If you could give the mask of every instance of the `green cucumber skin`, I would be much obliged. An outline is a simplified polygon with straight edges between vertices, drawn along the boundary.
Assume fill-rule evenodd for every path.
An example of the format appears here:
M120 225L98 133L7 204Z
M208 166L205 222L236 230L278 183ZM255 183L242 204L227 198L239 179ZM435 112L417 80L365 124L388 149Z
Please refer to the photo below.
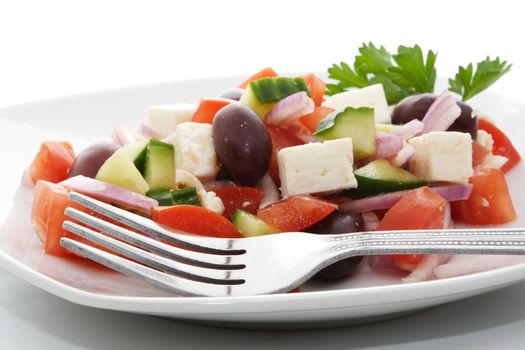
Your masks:
M175 179L174 146L154 139L151 139L147 147L147 151L144 169L144 177L150 186L151 190L162 188L173 188L176 186Z
M330 140L349 137L352 138L354 158L357 160L366 158L374 154L376 150L375 143L375 125L374 112L373 108L365 107L355 108L351 107L347 107L342 111L336 111L331 113L319 122L317 129L314 135L320 139L325 140Z
M426 182L409 172L393 165L385 159L378 159L373 161L361 168L357 169L354 173L356 179L358 183L358 188L347 191L346 193L353 197L365 197L384 193L410 189L425 186Z
M147 149L151 139L147 139L122 147L126 148L129 155L138 171L143 175L147 152Z
M345 194L351 197L355 198L359 198L371 196L380 194L385 193L418 188L426 185L425 181L404 182L404 181L372 179L372 178L365 177L355 174L355 177L358 183L358 187L344 192Z
M249 87L253 92L260 104L262 104L279 101L289 96L298 92L305 91L310 97L310 93L306 84L303 78L297 78L278 77L274 78L263 78L250 83Z

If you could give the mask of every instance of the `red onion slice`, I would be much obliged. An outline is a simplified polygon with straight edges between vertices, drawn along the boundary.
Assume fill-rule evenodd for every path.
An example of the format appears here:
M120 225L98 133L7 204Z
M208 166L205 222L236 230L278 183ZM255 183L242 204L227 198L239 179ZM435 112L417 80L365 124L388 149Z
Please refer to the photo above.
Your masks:
M366 212L361 214L362 217L364 222L364 230L367 231L376 231L380 221L378 215L373 212Z
M141 123L139 129L139 133L145 137L145 138L149 138L152 137L158 139L160 139L160 135L149 126L143 123Z
M421 133L424 129L424 123L416 119L414 119L409 122L403 125L402 125L393 132L393 136L394 135L398 136L405 140L415 136Z
M267 172L259 183L257 187L264 191L264 195L260 203L259 207L260 209L277 202L280 201L280 194L278 189L275 183L271 177Z
M403 283L407 283L420 282L428 280L435 279L434 270L437 266L447 263L450 259L452 255L444 254L437 254L435 255L426 255L422 260L411 273L407 276L401 279Z
M128 128L127 126L123 125L117 125L114 130L111 136L112 136L113 141L121 146L124 146L128 144L134 143L138 141L143 140L146 138L141 134Z
M444 91L430 106L422 121L424 124L424 128L422 133L427 133L433 131L446 131L461 114L461 108L457 105L456 100L448 91Z
M106 183L80 175L79 175L63 181L58 184L71 191L75 191L102 201L124 207L125 208L135 210L150 216L152 207L158 206L158 202L151 198L144 196L121 187Z
M391 161L393 165L400 167L401 167L406 163L414 156L416 152L414 147L409 144L405 143L402 149L398 152L396 156L392 157Z
M525 256L518 256L496 255L489 256L485 255L454 255L447 263L439 265L433 269L433 273L438 279L447 278L470 274L514 265L525 262Z
M385 158L394 155L400 151L403 147L403 139L400 137L395 135L377 131L375 140L376 144L376 152L373 158Z
M216 188L228 188L237 187L237 186L233 181L227 180L215 180L217 181L206 182L201 185L203 185L205 190L208 191L212 191Z
M266 115L264 119L266 123L276 125L286 130L300 139L306 142L317 142L317 140L303 124L299 122L299 118L314 111L314 101L304 92L298 92L283 99L276 104Z
M371 268L375 270L383 270L390 269L394 267L394 260L392 256L386 255L379 255L377 256L370 256L368 261Z
M364 198L341 204L339 208L353 210L359 212L366 212L383 209L389 209L411 190L403 190L405 191L400 191ZM459 185L454 185L430 187L432 191L439 195L448 201L452 201L468 199L472 190L472 184L461 184Z

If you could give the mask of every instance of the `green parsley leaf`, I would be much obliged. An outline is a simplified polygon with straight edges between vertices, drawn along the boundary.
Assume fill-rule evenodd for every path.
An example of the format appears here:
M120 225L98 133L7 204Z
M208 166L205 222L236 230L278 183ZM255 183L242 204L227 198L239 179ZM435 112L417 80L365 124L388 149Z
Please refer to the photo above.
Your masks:
M507 61L500 61L499 57L493 60L492 61L488 55L486 59L476 64L476 71L473 73L473 64L471 63L465 67L461 66L459 67L454 79L449 79L449 90L453 91L461 95L463 102L478 94L486 89L494 83L511 69L512 65L507 63Z
M356 69L364 73L371 73L378 74L383 73L392 66L392 57L390 53L382 46L377 49L371 41L368 45L365 42L359 49L360 55L356 56L355 61L355 65Z
M353 70L347 63L341 61L340 65L334 64L328 69L329 77L335 80L339 80L338 86L341 88L356 87L360 87L360 88L368 86L368 80L365 74L357 69Z
M377 47L372 43L363 43L359 50L359 54L355 58L353 69L346 63L342 62L338 65L334 64L328 70L329 78L336 80L338 84L328 84L327 94L331 95L342 92L349 88L354 87L360 88L379 83L383 84L388 104L395 104L405 97L421 92L433 92L436 76L435 61L437 56L433 51L429 51L425 60L421 49L417 44L413 47L399 46L397 54L392 55L382 46Z
M417 92L423 93L426 92L433 92L436 79L436 72L435 63L437 55L431 50L427 53L426 62L421 49L418 44L413 47L399 46L397 54L393 56L394 61L397 63L398 67L390 67L388 70L389 76L394 83L401 86L412 88Z

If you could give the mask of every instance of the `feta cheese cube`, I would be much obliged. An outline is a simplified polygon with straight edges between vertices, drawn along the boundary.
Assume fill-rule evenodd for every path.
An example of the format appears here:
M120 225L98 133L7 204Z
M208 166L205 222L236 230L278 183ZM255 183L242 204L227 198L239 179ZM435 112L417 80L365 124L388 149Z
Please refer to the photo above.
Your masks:
M472 142L470 134L457 132L432 132L413 138L408 141L411 146L415 148L415 154L409 163L411 172L426 181L442 181L466 183L473 173L472 162Z
M347 189L357 187L357 182L353 173L353 150L351 138L343 138L319 143L312 143L296 146L281 149L278 153L279 174L281 181L281 190L285 198L295 195Z
M217 156L215 150L212 135L212 127L210 124L200 123L186 122L178 125L173 136L173 142L175 149L175 165L177 169L182 169L187 171L194 175L202 181L210 180L214 178L219 170L219 165Z
M153 106L148 109L148 125L162 137L164 137L175 131L178 124L190 121L197 108L195 104L179 103L178 104Z
M206 208L212 211L221 215L224 213L225 208L223 203L220 197L217 196L215 192L211 191L208 192L203 189L199 191L199 196L201 201L201 205L205 208Z
M322 105L332 108L336 110L340 110L350 106L354 108L365 107L369 107L374 108L374 117L376 123L390 123L391 120L387 102L384 92L382 84L376 84L364 88L352 90L336 94L324 101Z
M488 133L484 130L478 130L477 133L477 137L476 142L477 142L481 145L486 148L491 152L492 152L494 142L491 134Z

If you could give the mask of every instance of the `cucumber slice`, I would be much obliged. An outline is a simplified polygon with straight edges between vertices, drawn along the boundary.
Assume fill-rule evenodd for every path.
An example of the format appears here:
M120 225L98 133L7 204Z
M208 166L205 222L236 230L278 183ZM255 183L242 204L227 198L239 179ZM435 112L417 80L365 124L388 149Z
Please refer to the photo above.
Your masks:
M125 149L139 171L142 175L144 173L144 169L147 151L147 147L151 139L146 139L141 141L140 141L124 146L123 149Z
M149 185L143 177L135 165L133 160L130 156L127 149L124 147L115 152L110 158L108 158L99 170L95 178L98 180L116 185L144 195L149 189Z
M398 125L390 124L379 123L376 123L376 131L379 131L387 133L393 133L402 126Z
M251 82L242 95L239 101L252 109L262 118L263 118L270 109L279 101L286 97L298 92L303 91L310 95L308 88L303 78L296 78L278 77L276 78L264 78Z
M275 233L281 232L279 230L269 225L258 217L252 214L240 209L235 209L231 221L242 234L243 236L248 237L252 237Z
M375 143L375 137L376 129L374 119L374 109L367 107L354 108L349 106L342 111L334 111L318 123L318 127L314 135L323 140L328 140L351 137L352 139L354 159L362 159L370 156L374 154L376 150Z
M173 145L152 139L148 143L144 169L144 178L148 183L151 190L162 188L176 188L174 156L174 149Z
M425 186L426 182L409 172L393 165L385 159L378 159L353 172L358 183L358 187L349 191L349 194L356 197L362 197L376 195L382 193L392 192Z
M160 206L185 205L194 205L199 206L201 205L199 199L195 186L183 189L175 190L168 188L161 188L153 190L148 191L146 195L158 201Z

